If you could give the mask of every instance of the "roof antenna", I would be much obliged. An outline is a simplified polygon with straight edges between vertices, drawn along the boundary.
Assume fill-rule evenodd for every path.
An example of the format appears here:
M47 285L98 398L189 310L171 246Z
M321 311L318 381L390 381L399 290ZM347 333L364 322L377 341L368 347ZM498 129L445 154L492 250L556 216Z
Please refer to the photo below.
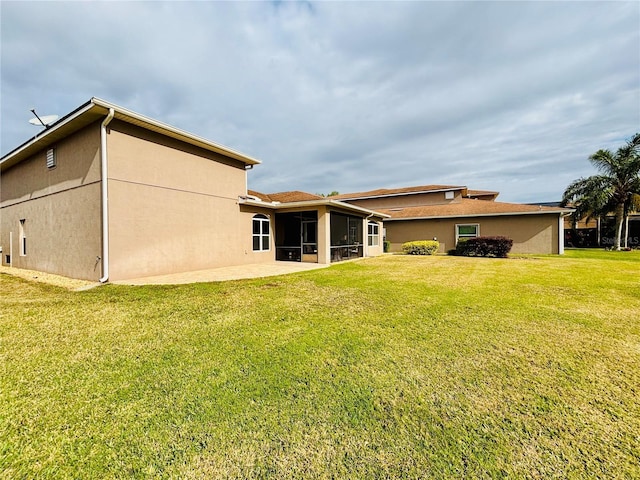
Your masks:
M42 126L47 128L59 118L58 115L46 115L42 117L38 116L34 108L30 110L36 117L31 119L30 118L29 123L36 126Z

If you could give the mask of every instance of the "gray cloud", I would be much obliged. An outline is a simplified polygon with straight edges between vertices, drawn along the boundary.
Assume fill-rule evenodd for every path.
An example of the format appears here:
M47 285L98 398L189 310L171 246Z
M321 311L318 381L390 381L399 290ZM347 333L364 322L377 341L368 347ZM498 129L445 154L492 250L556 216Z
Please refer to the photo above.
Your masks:
M637 3L520 2L282 3L167 2L85 3L35 3L1 2L1 150L5 154L37 132L26 123L34 106L41 114L67 113L94 95L253 155L265 162L249 173L250 186L263 192L298 189L314 192L347 191L431 183L461 184L500 191L502 200L527 201L558 199L570 180L593 173L586 158L598 148L616 148L640 128L640 10Z

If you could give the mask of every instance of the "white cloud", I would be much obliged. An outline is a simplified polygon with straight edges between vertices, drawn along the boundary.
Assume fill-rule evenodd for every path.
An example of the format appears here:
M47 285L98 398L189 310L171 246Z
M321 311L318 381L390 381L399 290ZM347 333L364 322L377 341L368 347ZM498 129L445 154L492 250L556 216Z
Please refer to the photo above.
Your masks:
M37 3L1 2L1 34L2 153L10 151L36 132L26 122L33 106L42 114L65 114L94 95L261 158L265 162L250 173L250 187L265 191L301 189L313 192L344 191L427 183L456 183L502 191L501 200L556 200L571 180L590 173L587 155L600 148L616 148L640 127L640 8L637 3L414 2L384 3L215 2Z

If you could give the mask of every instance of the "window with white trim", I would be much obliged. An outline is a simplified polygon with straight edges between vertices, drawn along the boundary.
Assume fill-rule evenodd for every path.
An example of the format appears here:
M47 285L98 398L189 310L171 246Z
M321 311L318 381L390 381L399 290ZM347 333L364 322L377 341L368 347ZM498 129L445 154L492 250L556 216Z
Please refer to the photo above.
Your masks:
M379 246L379 224L375 222L368 222L368 246Z
M456 224L456 245L460 239L464 240L470 238L474 238L479 236L479 224Z
M270 230L269 219L266 215L260 214L256 214L253 218L253 251L268 251L270 248Z

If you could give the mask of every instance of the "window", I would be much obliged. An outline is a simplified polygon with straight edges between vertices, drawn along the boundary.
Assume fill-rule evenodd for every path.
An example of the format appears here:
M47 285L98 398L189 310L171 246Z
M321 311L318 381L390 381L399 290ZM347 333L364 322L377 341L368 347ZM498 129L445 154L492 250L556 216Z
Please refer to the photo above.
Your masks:
M479 224L456 224L456 245L460 239L474 238L479 236Z
M253 251L268 251L270 247L269 240L270 242L270 234L269 219L266 215L258 214L253 217Z
M56 149L52 148L48 150L47 149L46 160L46 165L48 169L52 169L56 167L56 159L55 150Z
M27 241L24 228L25 219L20 219L19 232L20 252L20 256L26 256L27 252Z
M378 223L374 222L369 222L368 225L368 245L371 246L378 246L379 244L379 227Z
M445 199L450 200L454 199L454 192L452 191L446 191L445 194Z

